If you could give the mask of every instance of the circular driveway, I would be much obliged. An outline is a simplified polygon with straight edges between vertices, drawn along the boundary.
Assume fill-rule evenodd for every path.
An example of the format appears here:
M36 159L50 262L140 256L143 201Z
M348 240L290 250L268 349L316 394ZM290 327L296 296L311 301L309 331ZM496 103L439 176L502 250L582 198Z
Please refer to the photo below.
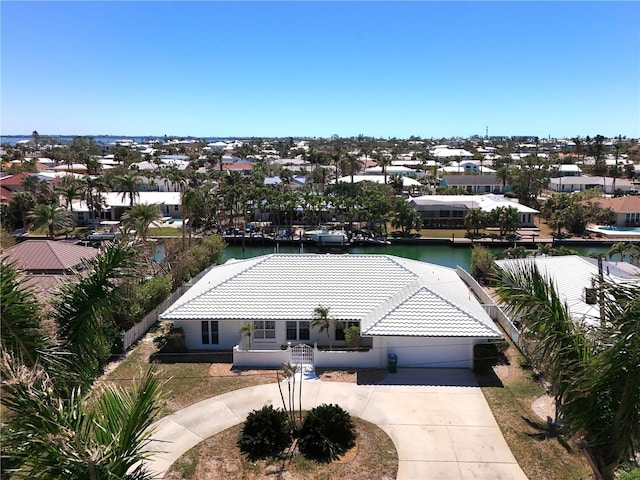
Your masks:
M399 369L397 374L389 374L383 382L373 385L358 385L350 383L309 381L302 382L302 408L308 410L322 403L336 403L354 415L377 425L386 432L395 444L399 457L398 479L466 480L470 479L497 480L526 480L526 477L515 460L500 431L472 372L464 369ZM246 388L207 399L163 418L154 424L154 440L147 449L155 453L145 462L152 472L161 478L175 460L202 440L244 420L249 412L268 404L282 408L279 390L275 383Z

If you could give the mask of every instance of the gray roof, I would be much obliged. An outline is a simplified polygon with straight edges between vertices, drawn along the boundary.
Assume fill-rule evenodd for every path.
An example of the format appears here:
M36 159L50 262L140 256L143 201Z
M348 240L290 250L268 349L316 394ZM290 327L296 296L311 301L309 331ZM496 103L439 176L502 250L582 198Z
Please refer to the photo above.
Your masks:
M573 255L566 256L550 256L546 257L540 256L518 259L497 260L496 264L503 269L512 269L522 265L535 264L543 275L553 280L560 298L566 303L570 314L575 320L584 322L589 325L595 326L599 324L599 304L592 305L585 302L585 288L593 288L593 280L598 274L597 259ZM603 268L605 279L614 283L640 283L640 268L634 266L625 262L619 262L603 261Z
M490 318L453 269L418 261L386 255L325 255L303 254L296 255L275 254L232 262L214 268L160 316L162 320L307 320L312 318L313 310L320 305L330 308L330 315L339 320L360 320L362 335L439 336L501 338L501 334Z

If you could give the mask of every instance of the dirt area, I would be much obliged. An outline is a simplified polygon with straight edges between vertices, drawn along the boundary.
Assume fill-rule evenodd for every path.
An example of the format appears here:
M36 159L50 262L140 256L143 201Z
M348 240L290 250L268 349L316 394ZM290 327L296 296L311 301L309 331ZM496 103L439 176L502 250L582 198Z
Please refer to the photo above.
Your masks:
M386 369L381 368L340 370L316 368L316 374L321 381L334 382L341 382L363 384L376 384L385 378L387 373ZM277 379L277 369L264 369L234 368L231 363L212 363L209 369L209 374L214 377L236 377L260 375Z
M351 449L338 459L328 464L315 462L296 454L292 457L251 462L242 457L236 444L242 425L237 425L209 438L197 445L175 462L165 476L164 480L206 480L225 479L266 480L271 479L292 480L303 479L307 480L340 478L342 480L358 480L362 478L384 480L396 479L398 464L397 452L391 440L379 427L354 417L357 434L356 446Z

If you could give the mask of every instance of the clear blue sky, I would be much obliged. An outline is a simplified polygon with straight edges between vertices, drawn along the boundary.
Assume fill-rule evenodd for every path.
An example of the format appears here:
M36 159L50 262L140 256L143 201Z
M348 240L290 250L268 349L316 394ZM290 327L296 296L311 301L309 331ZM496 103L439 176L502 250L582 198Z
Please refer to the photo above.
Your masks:
M76 2L15 2L1 1L1 134L6 135L29 134L36 129L40 134L212 136L348 136L361 134L379 137L438 137L484 135L486 125L490 135L584 136L593 135L640 137L640 2L633 2L346 2Z

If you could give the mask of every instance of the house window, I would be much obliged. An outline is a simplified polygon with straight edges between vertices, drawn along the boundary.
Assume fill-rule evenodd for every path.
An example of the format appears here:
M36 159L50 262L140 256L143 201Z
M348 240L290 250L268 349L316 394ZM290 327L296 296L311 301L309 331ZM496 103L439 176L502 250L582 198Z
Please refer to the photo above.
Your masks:
M214 344L218 344L219 340L218 321L201 321L201 336L203 345Z
M357 321L350 321L348 322L340 322L342 323L342 327L336 327L335 334L336 341L345 340L344 331L346 329L353 326L358 327L359 327L359 322Z
M174 211L178 211L179 209L179 205L174 205Z
M286 340L310 340L310 330L309 321L286 321Z
M275 321L254 321L254 339L259 340L273 340L276 338L275 331Z
M84 212L78 212L77 215L78 220L80 221L84 221L85 217L84 216Z

